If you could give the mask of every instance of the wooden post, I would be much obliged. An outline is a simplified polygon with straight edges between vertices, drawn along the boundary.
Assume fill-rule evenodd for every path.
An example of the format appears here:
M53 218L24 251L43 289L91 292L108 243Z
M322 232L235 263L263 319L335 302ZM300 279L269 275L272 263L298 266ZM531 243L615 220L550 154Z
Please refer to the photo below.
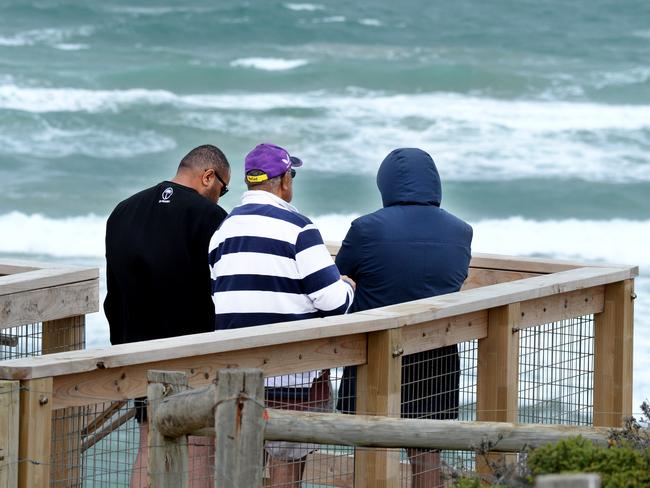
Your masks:
M16 488L18 485L18 464L19 426L19 401L20 381L0 381L0 487L5 488Z
M633 348L634 280L626 280L605 286L605 300L603 312L595 315L594 376L594 426L621 427L625 417L632 416Z
M83 416L81 415L84 409L77 407L70 407L65 409L55 410L52 425L52 443L51 488L72 488L80 486L81 479L80 474L82 461L81 442L81 436ZM83 349L85 345L85 316L81 315L43 322L42 343L42 355L74 350Z
M187 436L183 435L176 438L165 437L159 432L155 420L156 411L159 403L163 398L177 392L183 391L188 388L188 379L186 374L182 372L156 371L149 371L147 375L148 381L147 397L148 401L148 468L149 486L159 488L188 488L188 455Z
M215 465L215 488L262 488L264 436L264 388L262 371L258 369L223 369L218 372L217 393L217 405L215 413L216 448Z
M22 381L20 395L19 448L19 457L20 461L18 473L18 488L48 488L50 483L51 439L52 402L51 397L53 389L53 379L49 377L40 379Z
M488 337L478 340L477 391L477 420L482 421L510 422L516 423L518 419L518 386L519 382L518 373L519 337L518 325L521 318L519 302L491 309L488 315ZM477 456L477 471L484 473L489 472L489 467L482 456ZM491 455L490 460L507 462L514 460L501 455Z
M369 333L367 341L367 364L357 367L357 414L381 415L399 418L401 403L401 371L403 350L401 344L401 329L392 329ZM357 449L355 453L355 488L394 488L400 485L400 450L371 450Z
M85 347L85 316L81 315L55 320L47 321L43 322L42 341L42 354L47 354L82 349Z

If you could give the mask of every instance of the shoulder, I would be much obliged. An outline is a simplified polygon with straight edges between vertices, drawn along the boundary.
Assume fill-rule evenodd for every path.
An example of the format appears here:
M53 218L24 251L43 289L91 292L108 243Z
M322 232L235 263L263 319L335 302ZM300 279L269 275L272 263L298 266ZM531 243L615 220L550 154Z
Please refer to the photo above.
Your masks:
M376 210L378 211L363 215L353 220L349 229L359 236L370 234L376 229L383 228L387 217L383 211L384 209Z
M473 233L473 229L470 224L450 213L446 211L441 209L441 213L445 220L446 226L455 230L460 234L471 240Z
M255 216L279 220L293 225L301 229L309 225L313 225L312 221L302 214L270 204L260 203L247 203L233 209L229 218L233 218L241 216Z
M142 201L151 199L157 192L159 185L157 185L152 187L142 190L134 194L118 203L109 216L109 221L114 219L123 213L128 212L132 209L136 209Z

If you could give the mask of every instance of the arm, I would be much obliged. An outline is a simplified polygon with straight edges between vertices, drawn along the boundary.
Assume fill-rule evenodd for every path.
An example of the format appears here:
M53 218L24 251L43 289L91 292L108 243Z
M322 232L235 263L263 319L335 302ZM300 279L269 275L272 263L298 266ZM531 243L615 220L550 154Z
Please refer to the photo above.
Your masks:
M358 224L357 226L355 221L353 221L349 230L336 257L336 264L339 270L342 274L350 276L353 280L358 281L359 279L359 265L361 258L361 235Z
M354 291L351 285L343 280L326 247L318 229L311 223L301 230L296 242L296 261L299 272L304 293L310 298L315 308L322 312L322 316L335 315L346 313L352 303L354 296Z

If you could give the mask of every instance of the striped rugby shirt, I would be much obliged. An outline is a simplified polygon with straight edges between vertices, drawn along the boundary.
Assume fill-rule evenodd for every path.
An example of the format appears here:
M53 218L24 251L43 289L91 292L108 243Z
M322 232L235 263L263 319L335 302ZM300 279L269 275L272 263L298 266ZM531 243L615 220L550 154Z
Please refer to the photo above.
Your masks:
M228 329L342 314L346 313L352 303L354 292L351 286L342 280L316 226L284 200L266 191L253 190L244 193L241 205L235 208L212 237L209 247L209 259L212 282L212 294L216 315L216 330Z

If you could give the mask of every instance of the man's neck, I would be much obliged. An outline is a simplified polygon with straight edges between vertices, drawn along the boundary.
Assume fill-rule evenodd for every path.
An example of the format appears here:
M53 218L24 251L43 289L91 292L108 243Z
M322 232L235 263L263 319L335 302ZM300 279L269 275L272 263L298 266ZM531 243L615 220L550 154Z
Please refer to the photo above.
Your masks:
M243 199L246 200L248 194L254 199L256 194L261 196L266 195L272 196L274 201L276 201L278 205L293 211L298 211L292 205L281 197L281 196L274 192L257 188L253 188L244 193Z
M287 203L285 199L284 200L283 195L280 189L259 188L253 187L248 190L250 191L260 191L264 192L269 193L280 199L281 199Z
M198 190L194 185L193 179L187 175L177 173L175 177L169 181L180 185L193 189L198 192Z

